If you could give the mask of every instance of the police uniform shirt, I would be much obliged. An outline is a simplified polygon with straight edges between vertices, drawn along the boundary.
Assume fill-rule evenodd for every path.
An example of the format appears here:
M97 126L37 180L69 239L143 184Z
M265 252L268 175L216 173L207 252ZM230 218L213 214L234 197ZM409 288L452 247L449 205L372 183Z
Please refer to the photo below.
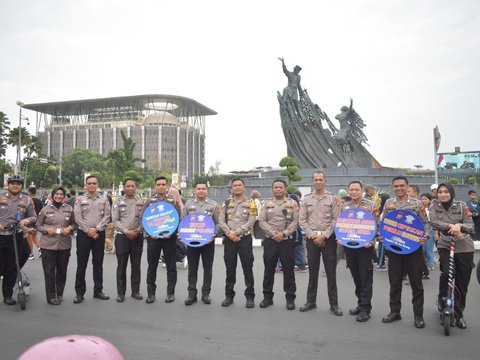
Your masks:
M3 228L0 232L0 235L5 234L10 231L5 228L17 222L17 214L19 213L21 219L27 219L32 226L36 220L36 215L31 198L27 194L20 193L14 196L9 191L5 191L0 194L0 223Z
M328 238L334 233L334 225L338 216L340 213L340 207L337 196L327 191L322 195L317 195L313 193L306 195L302 206L300 210L300 214L299 223L308 238L315 236L317 231L321 231L324 236Z
M66 235L60 234L49 235L46 230L53 227L62 231L63 228L70 227L74 228L75 222L74 223L73 208L64 202L58 209L52 204L48 205L41 210L36 223L37 230L41 233L40 240L41 248L51 250L66 250L71 248L72 242L72 237L71 233Z
M467 205L463 202L454 200L448 210L446 210L439 201L434 201L434 203L430 210L430 220L433 228L440 231L440 237L437 246L439 248L449 249L450 245L449 235L448 232L450 224L461 224L461 231L463 235L463 239L455 242L455 253L459 253L474 252L474 244L470 234L474 232L474 225L471 212Z
M416 214L421 220L425 228L425 233L424 237L428 239L431 229L430 223L429 223L426 210L420 200L408 197L402 204L396 197L394 198L389 198L385 203L383 213L383 217L393 210L407 210L412 212Z
M243 197L243 199L237 201L233 198L229 198L223 205L219 219L219 225L221 230L226 234L231 231L235 231L239 238L249 234L250 229L256 221L257 211L254 200L248 199L247 197Z
M112 207L112 221L114 225L116 230L124 234L129 230L136 230L140 231L142 227L142 213L144 204L142 200L139 196L135 195L131 198L127 198L126 196L121 196L116 199Z
M298 204L292 199L285 198L279 201L272 199L265 201L260 211L258 219L260 227L263 229L268 237L272 238L276 232L281 232L284 234L284 238L289 238L297 231L299 220Z
M77 197L74 208L74 214L75 220L78 226L83 232L87 232L89 228L95 228L99 231L104 231L106 226L110 221L110 205L107 197L97 192L93 197L88 193Z
M219 211L217 203L213 200L207 199L205 201L201 202L196 199L191 199L186 202L182 210L181 215L182 219L189 214L195 212L204 213L210 215L216 225L217 233L219 230Z

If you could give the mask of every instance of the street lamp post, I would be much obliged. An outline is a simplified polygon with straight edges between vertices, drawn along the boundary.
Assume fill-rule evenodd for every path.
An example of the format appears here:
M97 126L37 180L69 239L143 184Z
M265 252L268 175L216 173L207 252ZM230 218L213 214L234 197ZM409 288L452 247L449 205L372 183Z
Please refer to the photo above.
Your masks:
M19 117L18 134L17 155L16 163L15 168L15 173L19 173L20 165L21 161L21 157L22 137L22 120L26 120L27 121L27 125L29 125L29 121L27 117L23 117L22 114L22 109L24 105L24 103L20 101L17 101L17 105L19 106Z

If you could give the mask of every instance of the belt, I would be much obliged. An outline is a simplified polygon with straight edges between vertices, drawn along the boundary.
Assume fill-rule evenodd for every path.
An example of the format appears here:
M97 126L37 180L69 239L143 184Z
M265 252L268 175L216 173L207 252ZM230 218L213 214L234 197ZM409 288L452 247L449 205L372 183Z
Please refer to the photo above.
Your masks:
M0 236L7 236L12 235L15 233L11 230L2 230L4 231L0 231Z

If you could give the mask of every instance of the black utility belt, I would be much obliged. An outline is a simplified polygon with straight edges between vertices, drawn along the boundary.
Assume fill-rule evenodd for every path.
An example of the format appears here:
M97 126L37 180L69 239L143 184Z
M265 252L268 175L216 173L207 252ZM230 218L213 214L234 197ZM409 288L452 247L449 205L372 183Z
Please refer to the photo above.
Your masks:
M14 231L6 230L8 231L0 231L0 236L11 236L11 235L15 234ZM22 231L18 231L15 233L19 234L17 233L22 233Z

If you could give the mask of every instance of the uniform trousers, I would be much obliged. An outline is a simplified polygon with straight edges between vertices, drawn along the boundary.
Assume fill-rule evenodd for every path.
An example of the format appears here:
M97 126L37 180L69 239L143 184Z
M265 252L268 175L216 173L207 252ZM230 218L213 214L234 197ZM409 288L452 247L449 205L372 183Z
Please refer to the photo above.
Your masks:
M212 279L212 272L215 250L215 242L199 247L187 247L188 271L188 295L195 297L197 294L197 289L196 285L197 283L199 262L201 256L203 268L203 277L202 296L210 295Z
M322 256L327 278L327 287L330 306L338 306L338 297L336 279L337 256L336 255L337 247L335 235L333 235L327 239L322 247L316 246L310 238L306 240L309 268L309 279L307 291L307 303L316 303L317 292L318 288L318 276L320 264L320 256Z
M475 263L473 261L474 255L473 251L468 253L454 253L454 260L455 288L456 288L455 295L454 309L456 318L462 318L466 303L466 298L472 271ZM440 248L438 250L440 261L440 265L439 298L440 304L443 304L443 298L447 297L448 285L449 257L450 254L449 249Z
M277 242L267 236L264 241L264 252L263 257L265 269L264 271L263 288L263 292L265 299L272 299L274 294L273 289L275 273L275 269L279 258L280 259L282 266L285 296L287 300L294 300L296 296L296 288L294 267L295 265L295 238L293 238Z
M67 274L67 269L71 252L71 249L57 250L51 250L42 248L42 264L44 273L46 297L48 302L49 301L58 297L63 296Z
M117 294L125 296L126 290L126 271L129 259L130 257L131 273L131 288L132 294L139 294L141 274L141 260L143 249L143 234L141 233L134 239L132 240L125 235L118 233L115 237L115 243L117 262L116 280L117 282Z
M105 231L98 232L99 237L96 240L89 236L82 230L78 229L77 232L76 242L77 246L77 267L75 285L75 291L78 296L83 296L86 291L85 275L90 253L92 253L93 276L94 284L94 294L102 293L103 287L103 265L104 253Z
M390 286L390 311L393 313L400 313L401 309L401 300L403 273L408 275L412 291L412 297L413 311L415 316L423 316L424 292L422 281L423 262L424 260L422 247L420 248L413 252L413 253L402 255L387 251L387 255L389 259L388 271Z
M147 275L147 291L148 295L155 295L156 289L156 284L157 270L162 249L167 270L167 294L172 296L175 292L175 288L177 280L177 274L175 257L176 255L176 242L177 234L176 232L169 237L164 239L147 237L147 260L148 264Z
M244 235L239 242L234 242L225 236L224 245L224 260L226 267L226 280L225 291L226 297L234 298L235 294L234 287L236 280L237 254L240 258L243 270L246 288L244 294L248 298L252 299L255 297L254 286L253 263L254 260L251 235Z
M363 247L356 249L345 247L347 267L349 268L355 285L355 294L358 300L358 306L362 312L370 313L372 307L371 303L373 282L373 260L374 246L367 248Z
M11 298L13 294L13 289L15 285L17 275L17 271L15 255L13 241L13 235L0 235L0 272L3 273L2 289L3 297L6 298ZM23 233L17 233L16 238L17 248L19 252L19 257L22 257L23 249Z

